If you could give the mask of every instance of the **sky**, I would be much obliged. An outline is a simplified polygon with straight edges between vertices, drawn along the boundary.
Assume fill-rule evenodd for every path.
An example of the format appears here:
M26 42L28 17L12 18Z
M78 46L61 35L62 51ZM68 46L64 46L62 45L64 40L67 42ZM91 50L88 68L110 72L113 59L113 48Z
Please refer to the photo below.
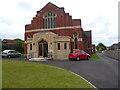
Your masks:
M73 19L81 19L82 21L82 28L85 30L83 31L92 30L92 43L96 45L101 42L105 45L108 46L112 45L113 43L117 43L118 41L118 4L119 0L1 0L0 3L0 38L3 39L12 39L19 38L24 40L25 26L26 24L30 24L33 17L37 14L36 11L38 11L42 9L48 2L50 2L58 6L59 7L63 7L65 8L65 12L70 14L71 15Z

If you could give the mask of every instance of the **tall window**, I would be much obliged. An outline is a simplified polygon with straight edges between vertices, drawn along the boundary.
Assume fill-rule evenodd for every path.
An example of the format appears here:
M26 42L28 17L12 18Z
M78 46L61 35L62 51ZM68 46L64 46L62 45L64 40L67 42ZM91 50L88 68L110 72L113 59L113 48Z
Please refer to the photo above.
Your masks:
M74 43L75 49L78 49L78 35L76 31L74 34Z
M32 44L30 44L30 50L32 50Z
M90 42L88 40L87 44L87 48L90 48Z
M64 49L67 49L67 43L64 43Z
M58 50L60 50L60 43L58 43Z
M75 38L75 49L78 49L78 40L79 39Z
M44 28L55 28L56 26L56 15L54 13L50 12L46 14L45 13L44 20Z

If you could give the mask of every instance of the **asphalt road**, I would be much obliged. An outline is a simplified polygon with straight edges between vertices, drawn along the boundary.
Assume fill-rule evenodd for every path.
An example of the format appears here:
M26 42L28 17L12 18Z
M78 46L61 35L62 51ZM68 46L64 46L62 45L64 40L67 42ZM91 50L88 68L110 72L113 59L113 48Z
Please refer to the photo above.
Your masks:
M98 88L118 88L118 61L107 57L101 54L98 54L98 55L100 58L100 60L91 60L87 61L89 60L73 61L55 61L39 62L41 63L55 66L63 68L68 70L74 72L83 77L93 84L95 86Z
M89 60L73 61L67 61L69 60L64 61L60 61L56 60L57 61L53 60L55 61L41 61L37 63L40 63L46 64L50 65L60 67L68 70L78 74L79 75L86 79L90 82L95 86L98 88L118 88L118 60L112 59L105 56L101 54L98 54L98 55L100 58L100 60ZM16 59L17 58L12 58L10 59L8 60L16 60ZM19 60L23 61L23 59L17 59L17 60ZM27 59L26 61L28 61Z

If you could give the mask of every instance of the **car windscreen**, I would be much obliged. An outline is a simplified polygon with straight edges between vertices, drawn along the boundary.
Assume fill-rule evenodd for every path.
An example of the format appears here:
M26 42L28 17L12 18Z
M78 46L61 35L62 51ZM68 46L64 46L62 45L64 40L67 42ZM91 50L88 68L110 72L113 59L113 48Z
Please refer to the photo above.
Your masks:
M14 53L14 51L10 51L7 53Z
M71 53L76 53L76 51L71 51Z
M78 52L84 54L87 52L81 51Z

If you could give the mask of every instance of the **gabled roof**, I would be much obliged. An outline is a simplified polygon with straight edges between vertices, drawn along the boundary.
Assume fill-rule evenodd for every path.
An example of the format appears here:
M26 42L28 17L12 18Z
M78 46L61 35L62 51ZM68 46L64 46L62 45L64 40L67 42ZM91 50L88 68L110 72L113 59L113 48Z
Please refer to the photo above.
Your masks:
M57 8L61 9L62 7L61 8L50 2L49 2L40 10L43 10L46 6L51 5L55 7L56 8Z
M2 41L4 41L12 43L19 43L17 41L9 39L5 39Z

